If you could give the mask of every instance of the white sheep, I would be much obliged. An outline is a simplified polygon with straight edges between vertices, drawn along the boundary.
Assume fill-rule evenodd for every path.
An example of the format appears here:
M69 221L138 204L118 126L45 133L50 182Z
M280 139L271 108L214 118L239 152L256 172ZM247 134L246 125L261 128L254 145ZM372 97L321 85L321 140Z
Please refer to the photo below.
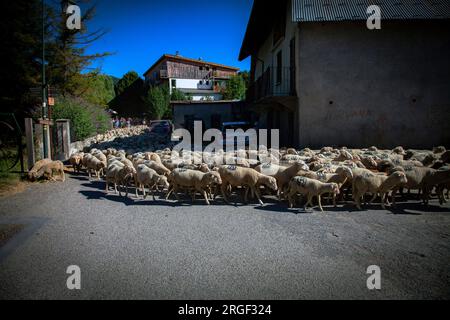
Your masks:
M155 200L154 191L153 193L154 188L158 186L158 185L162 185L166 187L169 187L166 177L158 174L156 171L148 167L144 164L141 164L136 167L135 181L136 187L135 192L136 190L136 198L138 198L138 190L140 186L142 189L143 197L145 200L146 196L145 187L147 186L152 195L154 201Z
M168 181L170 185L169 190L166 196L166 201L170 196L173 192L179 201L178 192L180 188L186 188L190 189L194 191L192 200L196 199L195 198L195 192L198 192L203 195L204 198L207 205L211 205L210 204L207 193L211 185L216 184L223 184L220 175L215 171L204 173L200 171L178 168L172 171L168 177Z
M263 185L275 191L278 189L276 179L272 177L264 175L251 168L240 167L235 165L224 165L219 167L218 171L222 179L221 192L225 202L229 203L227 196L228 187L242 187L249 188L251 191L257 198L260 204L263 205L263 204L259 190L259 186ZM245 193L244 201L247 202L248 189Z
M292 208L294 203L294 196L300 194L307 197L307 200L304 207L305 211L309 205L313 206L312 201L314 197L317 197L319 209L323 212L323 208L321 202L321 195L324 194L330 193L334 195L339 195L339 186L335 183L324 183L317 180L299 176L295 176L289 183L287 196L289 203L290 208Z
M361 198L367 193L371 193L373 197L370 202L371 204L376 198L379 194L381 198L381 205L383 209L385 209L385 201L389 205L387 197L388 192L397 186L403 184L407 183L407 179L405 173L400 171L394 171L390 176L384 175L371 173L369 174L367 173L360 175L353 179L353 195L357 208L361 211Z

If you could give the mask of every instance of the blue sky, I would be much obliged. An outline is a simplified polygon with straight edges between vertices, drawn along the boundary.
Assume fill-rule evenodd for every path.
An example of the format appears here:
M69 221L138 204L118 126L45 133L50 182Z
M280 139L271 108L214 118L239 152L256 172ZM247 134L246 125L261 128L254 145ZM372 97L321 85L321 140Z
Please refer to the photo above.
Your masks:
M114 52L115 54L98 61L103 73L119 77L131 70L135 70L141 75L164 53L174 54L178 50L182 56L193 58L200 58L204 60L234 66L247 71L250 67L249 59L239 62L238 55L249 17L253 0L224 0L220 1L208 0L97 0L97 10L96 15L88 24L89 30L93 31L99 28L105 28L109 30L108 34L90 45L86 53Z

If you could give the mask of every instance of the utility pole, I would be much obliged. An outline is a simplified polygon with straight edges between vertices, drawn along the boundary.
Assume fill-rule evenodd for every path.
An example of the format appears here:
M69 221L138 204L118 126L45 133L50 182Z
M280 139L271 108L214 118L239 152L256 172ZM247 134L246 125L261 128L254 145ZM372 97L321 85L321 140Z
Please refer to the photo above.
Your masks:
M45 58L45 4L44 0L42 0L42 119L46 121L48 117L47 102L47 92L46 94L47 87L46 81ZM47 124L43 123L43 148L44 148L43 152L44 158L48 158L50 155L48 154L49 138L48 132L49 128Z

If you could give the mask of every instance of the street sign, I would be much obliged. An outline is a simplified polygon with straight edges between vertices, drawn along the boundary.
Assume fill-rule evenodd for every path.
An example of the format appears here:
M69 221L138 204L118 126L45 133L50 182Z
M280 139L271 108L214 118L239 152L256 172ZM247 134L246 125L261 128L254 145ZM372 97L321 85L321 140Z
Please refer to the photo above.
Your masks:
M49 106L53 106L55 105L55 101L54 97L48 97L48 104Z

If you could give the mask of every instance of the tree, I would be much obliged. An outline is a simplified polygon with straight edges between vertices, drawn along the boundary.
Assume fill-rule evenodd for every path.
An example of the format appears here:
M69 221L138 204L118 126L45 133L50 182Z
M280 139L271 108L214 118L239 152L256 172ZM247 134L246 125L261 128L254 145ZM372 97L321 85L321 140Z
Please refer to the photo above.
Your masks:
M223 97L226 100L241 100L245 98L245 92L246 90L244 78L240 75L234 75L236 76L231 76L231 78L227 81L226 86L222 91Z
M92 104L106 108L111 100L115 97L115 93L113 81L112 77L94 72L92 72L87 74L83 75L84 80L82 86L86 87L82 90L84 91L83 98L88 102Z
M184 93L179 90L173 88L171 96L171 101L184 101L188 100L188 98Z
M133 71L129 71L118 81L115 87L115 91L117 96L121 95L126 89L132 85L135 81L139 79L139 76L137 72Z
M66 95L80 96L84 95L86 88L82 85L85 79L82 72L88 69L95 60L111 55L108 52L102 53L86 54L85 52L88 46L106 34L106 30L100 29L93 32L89 32L87 27L88 23L95 15L95 4L84 10L81 19L81 29L70 30L66 25L67 17L66 9L70 1L64 0L60 0L58 5L53 5L48 8L50 20L52 26L47 45L48 79L49 83L57 88L62 95ZM91 0L86 0L82 3L87 3Z
M75 141L79 141L87 138L97 133L103 133L109 129L111 119L104 109L104 108L93 105L78 97L67 96L57 99L52 111L52 114L55 119L69 119L71 127L71 134Z
M14 112L27 113L31 112L33 107L39 100L39 94L31 99L29 94L30 88L34 87L39 88L41 77L41 64L40 60L41 52L41 32L42 27L41 22L41 1L35 0L17 0L13 1L2 1L0 7L2 14L2 19L0 19L0 28L2 35L2 44L0 52L0 57L2 64L2 70L0 73L0 101L2 112Z
M170 96L168 90L168 88L164 87L150 87L147 93L145 98L145 102L149 109L149 113L151 114L154 119L159 120L168 114L170 110Z
M250 82L250 75L249 71L241 71L243 72L239 72L239 75L243 78L245 85L246 90L249 86Z

